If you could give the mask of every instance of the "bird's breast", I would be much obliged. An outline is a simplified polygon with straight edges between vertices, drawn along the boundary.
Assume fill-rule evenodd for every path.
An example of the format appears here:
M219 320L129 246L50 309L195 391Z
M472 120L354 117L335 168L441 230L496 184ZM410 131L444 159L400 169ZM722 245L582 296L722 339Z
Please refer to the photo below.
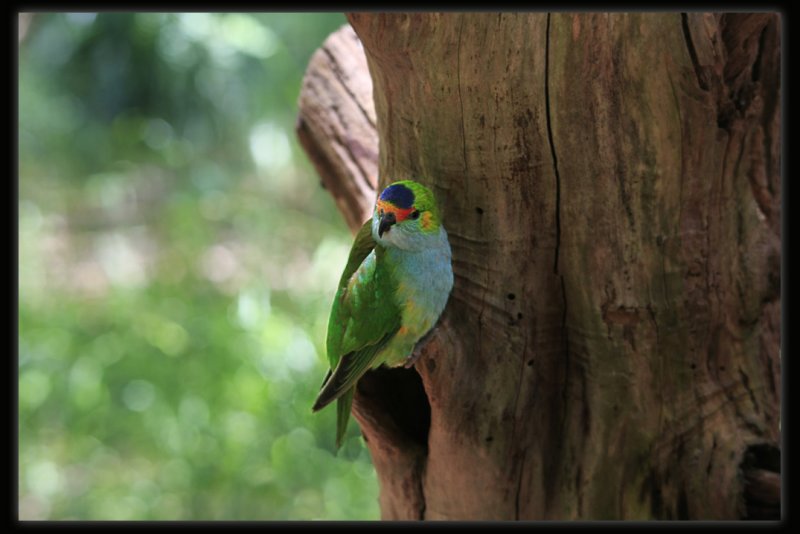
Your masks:
M402 313L401 323L407 336L415 341L422 337L435 324L445 307L453 284L453 277L449 248L428 250L411 254L403 254L397 265L396 273L398 281L396 299Z

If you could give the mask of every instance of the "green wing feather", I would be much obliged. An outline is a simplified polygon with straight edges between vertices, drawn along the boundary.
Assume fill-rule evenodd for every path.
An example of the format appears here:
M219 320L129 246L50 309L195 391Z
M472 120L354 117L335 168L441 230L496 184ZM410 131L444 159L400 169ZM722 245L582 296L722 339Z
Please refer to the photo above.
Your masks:
M368 219L362 226L356 235L348 260L338 284L338 289L333 304L328 325L327 342L327 353L331 369L335 369L342 355L339 348L342 342L348 317L344 317L342 307L350 297L348 287L349 281L364 261L374 249L376 244L372 236L371 227L371 219Z
M328 328L327 345L328 357L331 368L313 406L315 412L337 399L337 449L340 445L348 422L356 382L368 369L376 364L379 353L394 336L400 327L401 313L392 296L392 284L389 273L379 265L380 249L376 250L371 231L371 220L367 220L357 234L341 279L332 308Z
M339 281L339 290L343 289L347 284L350 278L368 255L374 249L376 244L372 235L372 219L368 219L359 230L356 235L345 267Z
M366 346L360 350L351 352L343 356L337 366L323 385L312 409L316 412L355 386L356 381L374 364L377 355L380 351L397 331L397 327L385 334L383 338L376 343Z

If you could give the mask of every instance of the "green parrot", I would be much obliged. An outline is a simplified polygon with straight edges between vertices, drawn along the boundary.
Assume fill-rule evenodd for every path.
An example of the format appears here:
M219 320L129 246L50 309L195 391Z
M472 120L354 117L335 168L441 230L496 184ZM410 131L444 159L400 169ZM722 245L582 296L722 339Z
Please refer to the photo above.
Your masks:
M337 399L337 424L336 449L340 447L348 423L356 383L368 369L386 365L392 367L413 364L411 355L417 342L434 326L445 307L453 285L450 245L432 191L415 181L405 180L392 183L378 196L371 219L365 222L357 234L333 302L327 332L327 355L331 369L326 376L312 410L316 412Z

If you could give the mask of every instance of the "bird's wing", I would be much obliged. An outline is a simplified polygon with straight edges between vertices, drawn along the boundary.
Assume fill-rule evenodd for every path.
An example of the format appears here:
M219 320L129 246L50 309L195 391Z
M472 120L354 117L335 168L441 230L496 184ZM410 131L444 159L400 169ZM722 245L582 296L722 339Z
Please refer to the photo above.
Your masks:
M333 305L329 322L327 344L329 362L333 371L323 385L313 409L317 411L347 391L374 363L381 350L396 333L401 325L401 311L394 301L393 284L388 271L379 265L378 255L371 234L371 222L367 221L357 235Z
M363 349L345 354L341 359L339 364L322 387L312 408L313 411L318 411L334 400L353 389L357 380L370 368L375 361L376 356L389 340L397 331L396 327L392 332L388 333L376 343L365 346Z
M365 222L357 233L349 255L347 263L340 278L336 295L334 299L328 324L327 339L327 353L331 371L337 366L342 353L340 349L347 325L346 318L342 308L349 296L348 286L351 279L357 270L376 246L371 231L371 218Z
M350 278L364 260L375 247L376 244L372 235L372 220L370 217L362 226L357 233L349 255L348 260L339 282L339 290L345 287Z

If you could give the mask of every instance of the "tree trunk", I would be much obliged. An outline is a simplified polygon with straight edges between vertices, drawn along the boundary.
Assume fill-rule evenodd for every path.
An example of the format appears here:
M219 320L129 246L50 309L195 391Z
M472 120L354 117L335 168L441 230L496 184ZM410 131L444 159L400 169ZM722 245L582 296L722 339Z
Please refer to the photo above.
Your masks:
M702 519L779 518L780 505L780 18L773 14L373 14L347 16L363 46L372 80L379 149L379 186L413 177L432 187L440 203L451 242L456 284L437 332L413 370L378 370L360 381L354 409L379 474L382 516L387 519ZM324 181L338 165L316 162ZM370 189L357 204L370 207L375 195ZM316 85L310 68L303 96ZM332 36L326 46L350 32L347 28ZM324 71L342 64L329 56ZM301 117L309 102L301 95Z

